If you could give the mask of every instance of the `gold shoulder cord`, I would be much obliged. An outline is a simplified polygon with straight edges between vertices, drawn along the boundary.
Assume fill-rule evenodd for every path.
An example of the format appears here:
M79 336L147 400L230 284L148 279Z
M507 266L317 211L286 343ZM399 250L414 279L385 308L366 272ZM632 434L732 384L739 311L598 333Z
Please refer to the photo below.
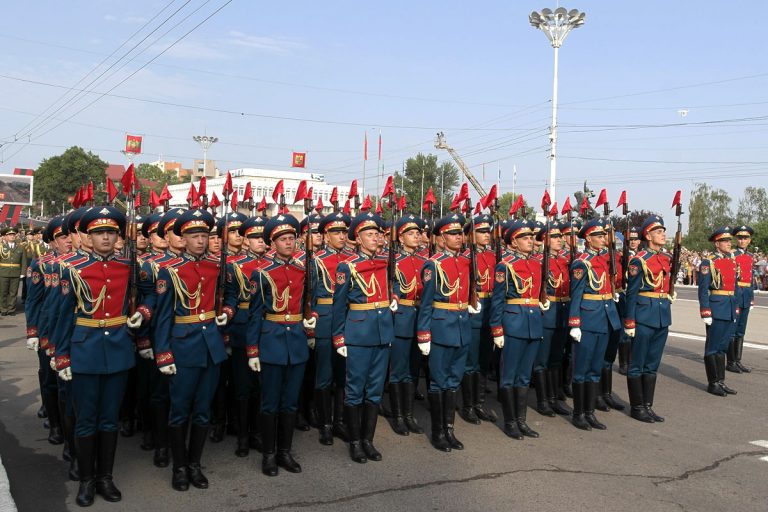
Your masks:
M270 286L272 294L272 300L271 305L274 313L278 313L287 309L288 303L289 288L287 288L281 293L278 292L276 284L267 271L262 271L261 274L266 279ZM262 301L266 304L266 299L264 295L264 287L260 285L262 297Z
M370 281L366 282L365 278L357 271L354 264L348 262L351 276L361 289L361 291L366 297L370 297L376 294L377 290L381 291L381 287L376 277L375 272L372 273Z
M400 292L405 295L409 294L416 289L417 285L417 280L414 275L413 279L407 284L405 276L401 270L396 269L396 277L398 281L400 288Z
M107 289L106 285L103 286L98 296L94 299L88 285L75 268L71 268L70 273L72 284L72 290L75 295L77 304L76 311L78 309L87 315L92 315L102 306L106 293ZM93 304L91 308L86 307L86 303Z
M551 270L550 271L548 278L548 285L552 287L554 291L555 290L556 290L563 284L564 280L562 274L559 275L555 281L553 278L553 274Z
M450 297L458 292L460 285L459 277L451 284L448 278L439 261L435 261L435 265L437 276L439 283L439 290L442 295L446 297Z
M714 285L714 289L720 289L721 285L722 277L720 272L717 268L715 264L715 260L709 257L710 263L710 271L712 278L712 284Z
M3 244L0 244L0 259L5 259L9 258L11 254L10 249L6 249L6 247L5 243L1 243Z
M329 273L326 267L320 258L313 258L316 263L316 267L318 270L318 274L325 289L328 293L333 294L333 282Z
M598 291L602 290L605 280L607 273L604 273L598 280L596 276L596 271L592 267L591 263L587 260L581 260L587 267L587 273L589 278L590 286L593 290Z
M532 288L533 284L533 277L526 279L523 278L518 275L510 263L505 263L508 270L516 291L521 296ZM507 278L506 286L506 290L509 291L509 278Z
M201 299L201 283L198 283L197 290L193 293L189 293L175 268L169 266L168 269L170 277L176 293L177 298L183 307L189 310L197 309L199 307ZM191 304L193 300L195 304Z
M648 268L646 262L643 258L638 258L640 261L643 268L643 276L645 283L655 289L661 286L663 282L664 270L660 271L658 275L654 275L651 269Z
M238 298L241 302L250 300L250 286L246 282L246 278L240 267L236 262L232 264L234 271L235 277L237 280L239 287L239 296Z

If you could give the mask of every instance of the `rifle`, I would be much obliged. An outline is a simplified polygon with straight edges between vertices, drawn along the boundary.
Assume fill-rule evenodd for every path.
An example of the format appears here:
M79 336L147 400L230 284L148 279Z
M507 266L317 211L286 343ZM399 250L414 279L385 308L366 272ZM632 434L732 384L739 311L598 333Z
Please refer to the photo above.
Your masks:
M476 249L474 216L472 214L471 202L468 197L465 202L467 213L465 214L469 225L469 233L467 241L468 245L470 261L469 290L469 295L468 304L477 309L479 302L477 286L478 278L477 251Z
M137 286L139 281L139 266L137 256L137 232L138 228L136 220L136 213L135 202L137 190L135 179L131 184L129 194L126 200L126 204L128 216L128 227L126 235L129 261L129 282L128 287L129 295L128 299L129 317L134 314L138 305L138 290Z
M303 293L302 299L303 309L303 317L306 321L312 318L312 271L313 255L312 226L311 217L313 206L311 197L304 197L304 210L307 217L307 231L305 239L305 271Z
M680 199L681 192L677 191L672 205L676 207L677 229L675 236L673 248L673 253L670 267L671 273L670 278L669 293L670 297L674 295L675 282L679 271L681 255L682 241L682 229L681 216L684 212L682 210L682 205Z
M612 294L616 294L616 289L615 282L617 274L616 259L615 231L609 217L610 211L609 203L606 200L603 204L604 212L604 216L610 229L610 239L608 242L609 266L610 289Z
M621 284L622 289L626 290L627 286L628 269L630 256L629 242L631 229L628 215L629 211L628 205L625 199L622 206L622 213L625 218L625 222L624 241L622 253L621 264L622 269Z
M228 237L227 217L228 217L229 196L231 191L231 179L228 172L228 177L223 190L222 218L224 219L224 227L222 235L221 248L219 262L219 272L217 278L215 301L215 311L217 316L221 316L224 303L224 296L226 285L227 263Z
M539 296L540 303L545 304L548 300L547 288L549 281L550 266L549 262L550 254L550 228L551 226L549 214L549 195L546 194L542 201L542 207L543 213L546 219L546 236L544 237L543 252L543 256L541 270L541 282Z
M492 237L495 250L495 259L497 263L501 261L503 237L499 211L498 198L495 198L493 202L490 206L491 215L494 223L492 233Z
M396 239L395 212L397 207L394 192L389 199L389 205L391 212L391 217L390 238L388 246L387 274L388 280L388 293L390 300L394 294L396 275L396 250L395 252Z
M569 268L573 263L575 258L576 246L576 236L574 232L573 217L572 211L569 210L567 213L567 220L569 224L570 228L569 237Z

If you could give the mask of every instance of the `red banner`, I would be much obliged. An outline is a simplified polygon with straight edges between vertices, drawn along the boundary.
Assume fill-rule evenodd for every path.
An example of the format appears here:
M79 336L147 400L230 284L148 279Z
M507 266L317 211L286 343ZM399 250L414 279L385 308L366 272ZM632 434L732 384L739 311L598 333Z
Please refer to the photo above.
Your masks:
M292 167L299 168L304 168L306 163L306 153L293 152L292 163Z
M126 142L125 151L126 153L139 154L141 153L142 137L140 136L126 135Z

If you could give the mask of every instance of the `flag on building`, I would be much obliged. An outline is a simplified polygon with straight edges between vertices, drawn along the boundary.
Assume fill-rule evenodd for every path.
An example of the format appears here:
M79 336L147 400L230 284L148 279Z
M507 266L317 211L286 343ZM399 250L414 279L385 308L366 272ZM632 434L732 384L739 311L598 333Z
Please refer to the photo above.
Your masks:
M142 138L141 136L127 135L126 138L125 153L140 154L141 152Z
M293 152L292 163L292 167L297 168L304 168L306 164L306 153Z

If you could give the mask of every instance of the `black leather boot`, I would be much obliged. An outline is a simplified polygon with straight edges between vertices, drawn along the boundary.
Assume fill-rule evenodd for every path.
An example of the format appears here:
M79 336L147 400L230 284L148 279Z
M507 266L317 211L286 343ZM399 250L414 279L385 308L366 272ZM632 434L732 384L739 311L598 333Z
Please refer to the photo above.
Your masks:
M572 382L573 398L573 406L572 419L571 421L574 426L582 430L591 430L591 426L587 421L585 417L585 411L586 391L584 382Z
M41 419L47 418L47 410L45 406L45 404L42 404L38 410L37 413L37 417Z
M248 456L250 448L249 439L249 399L242 400L237 400L237 408L238 428L237 441L235 453L236 457L244 457Z
M573 398L574 394L572 388L572 369L571 362L569 358L564 358L561 367L561 373L560 373L562 385L563 392L566 398Z
M457 390L448 390L443 392L442 396L443 404L443 424L445 432L445 437L452 449L463 450L465 446L455 437L454 428L456 409Z
M618 344L619 374L623 375L627 375L629 367L631 356L631 341L625 341Z
M643 401L645 407L649 415L653 418L655 422L664 422L664 418L655 413L652 408L654 399L657 374L643 374L642 377Z
M474 406L474 392L472 374L465 373L462 380L461 385L462 405L459 414L465 421L472 424L479 425L481 422L476 413Z
M513 389L515 409L518 427L521 433L525 436L534 438L538 438L539 434L530 428L526 421L527 417L527 405L528 387L517 387Z
M499 389L499 393L498 397L502 408L504 422L502 429L505 434L509 437L520 440L524 438L519 429L517 422L517 417L515 411L514 398L512 388L504 387Z
M94 468L97 446L97 435L76 438L77 448L76 448L80 473L80 484L76 499L76 503L83 508L93 504L96 488L96 482L94 476Z
M728 371L735 373L742 373L741 368L737 365L736 344L736 339L734 336L730 341L726 351L727 361L725 368Z
M349 441L349 450L351 459L355 462L360 463L367 463L367 457L362 447L361 436L361 423L362 405L350 406L345 405L344 409L346 418L345 422L347 429Z
M275 414L260 413L260 417L262 444L262 473L267 476L275 477L278 473L278 468L276 460L276 440L277 418Z
M345 424L344 388L339 386L334 389L333 420L333 435L344 442L348 442L350 441L348 430Z
M737 391L727 386L724 381L725 377L725 354L721 353L715 354L715 359L717 364L717 368L718 384L726 394L730 394L734 395L737 394Z
M367 459L374 461L382 461L382 454L374 447L373 442L375 434L379 409L375 403L365 402L363 408L362 431L362 437L361 441L362 447Z
M113 502L119 502L122 498L121 493L114 484L112 475L117 442L118 432L106 432L100 431L98 434L98 446L96 476L96 482L95 486L96 492L102 496L106 501Z
M595 406L599 392L600 382L585 382L585 403L584 416L586 420L592 428L600 430L605 430L608 428L598 420L595 415Z
M738 336L735 340L735 349L736 363L743 373L751 373L752 369L742 364L743 347L744 341L744 336Z
M389 383L389 395L391 411L391 416L390 423L393 430L396 434L403 436L408 436L410 432L405 423L402 404L402 394L400 390L403 383Z
M708 383L707 392L717 396L726 396L726 393L719 384L717 367L716 354L704 355L704 361L706 374Z
M628 392L630 404L630 415L632 418L645 423L652 423L655 421L646 408L644 404L643 395L643 388L641 376L628 376L627 379Z
M537 412L543 416L552 417L556 416L556 412L552 409L548 400L547 386L547 382L545 374L545 370L539 370L532 373L532 383L535 390L537 405Z
M400 383L400 394L404 421L407 429L411 432L417 434L423 434L424 432L423 428L419 426L413 415L413 407L415 395L413 382L408 382L406 383Z
M572 411L569 407L564 404L559 397L560 393L559 369L550 368L546 370L545 375L547 383L547 399L551 409L557 414L562 415L570 415Z
M430 440L433 447L441 451L447 452L451 451L451 447L445 435L445 430L443 424L443 413L442 392L430 392L427 393L430 410L431 422L431 436Z
M601 369L601 392L604 403L612 409L623 411L626 407L617 400L612 394L612 367Z
M485 375L481 373L472 373L473 385L472 389L474 394L473 399L475 411L478 418L482 421L495 423L498 418L496 412L491 409L486 409L485 405L486 391L486 383L487 379Z
M163 468L168 466L170 461L168 443L169 445L168 432L169 406L166 402L165 404L155 404L152 408L152 420L154 433L153 437L154 443L154 449L153 464L157 467Z
M276 461L278 466L292 473L301 473L301 466L296 462L291 454L293 435L297 418L297 412L281 412L278 414L277 449Z
M58 399L58 395L56 391L52 392L47 392L42 395L42 399L46 407L49 425L49 429L48 442L53 445L59 445L64 443L64 436L62 428L62 424L57 404Z
M202 426L192 423L190 431L190 436L188 450L188 456L189 462L187 472L190 484L199 489L207 489L209 485L208 480L202 472L201 465L201 458L204 446L208 435L209 429L208 425Z
M249 400L249 448L262 452L261 420L260 419L260 390L256 390L251 396Z
M297 415L295 423L295 428L301 431L309 431L311 427L305 414L308 409L308 407L305 401L305 396L303 388L301 389L298 399L298 408Z
M331 388L315 389L315 402L318 418L319 443L328 446L333 445L332 405L331 404Z
M75 419L73 415L67 415L65 413L62 417L62 425L64 433L65 441L64 445L69 456L69 467L68 476L71 481L80 481L79 464L76 452L76 446L74 434L75 423ZM59 409L60 413L65 409ZM63 455L64 460L68 460Z

